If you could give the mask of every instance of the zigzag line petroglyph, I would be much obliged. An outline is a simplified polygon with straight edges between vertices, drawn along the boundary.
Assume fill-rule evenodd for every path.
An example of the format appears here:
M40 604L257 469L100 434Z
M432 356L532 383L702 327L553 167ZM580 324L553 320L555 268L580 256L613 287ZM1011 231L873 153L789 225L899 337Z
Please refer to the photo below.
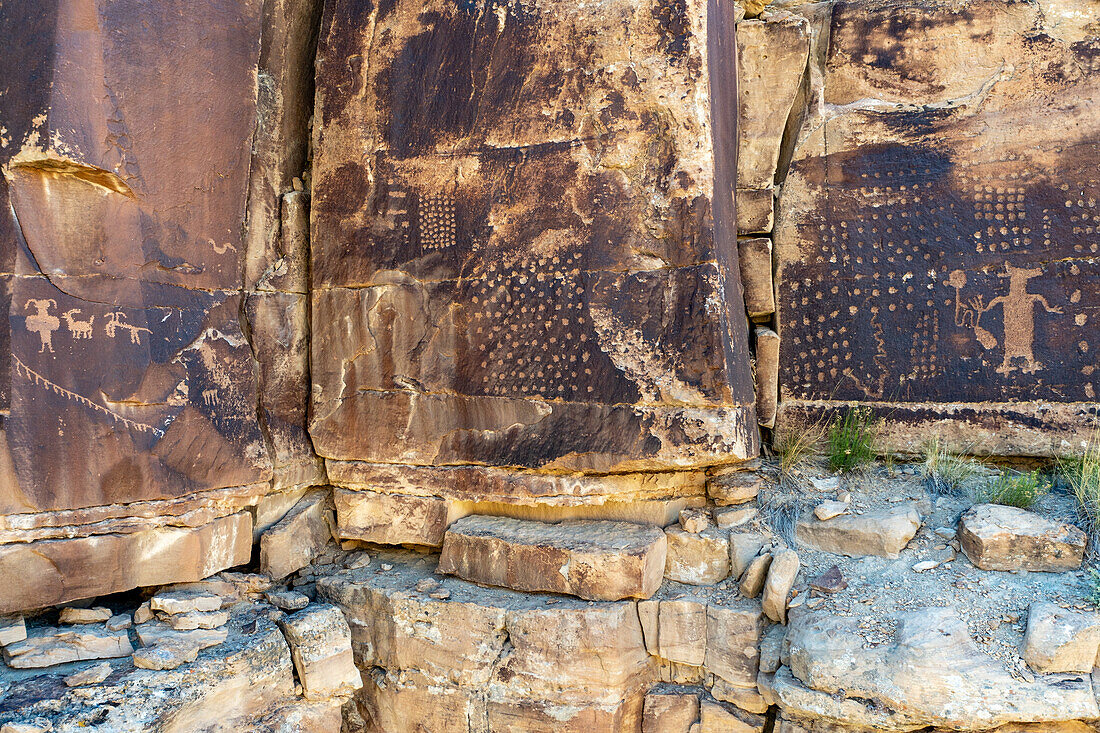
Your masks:
M124 417L102 406L83 396L61 387L29 367L13 354L12 357L16 364L16 371L22 374L36 385L41 385L59 395L75 401L98 412L106 415L112 419L140 432L148 432L163 438L164 431L149 425L134 421Z

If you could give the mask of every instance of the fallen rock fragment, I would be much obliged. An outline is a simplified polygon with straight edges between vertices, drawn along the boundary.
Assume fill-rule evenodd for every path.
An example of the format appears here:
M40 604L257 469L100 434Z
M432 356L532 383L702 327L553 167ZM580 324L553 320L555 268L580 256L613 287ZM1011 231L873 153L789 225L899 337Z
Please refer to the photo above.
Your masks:
M699 733L761 733L765 727L765 720L763 716L748 713L712 700L702 700L700 707L700 714Z
M679 515L679 525L685 532L694 533L699 533L706 529L710 524L710 516L708 512L704 510L687 508L681 511Z
M704 601L689 598L676 600L663 600L659 602L657 640L658 656L669 661L694 666L702 665L705 657L708 637L707 606Z
M347 620L337 607L325 604L317 604L310 608L290 615L282 619L279 624L289 644L293 661L307 699L316 699L351 694L362 687L362 680L353 660L350 631Z
M718 528L727 529L739 527L749 523L758 515L758 509L751 507L745 508L729 509L715 513L715 517Z
M147 647L143 647L133 652L132 658L135 666L143 669L156 670L169 670L174 669L186 663L195 661L200 650L199 645L178 641L168 641Z
M992 504L972 506L959 520L958 537L963 551L974 565L984 570L1014 571L1019 569L1044 572L1061 572L1079 568L1083 560L1086 544L1086 534L1074 525L1048 520L1032 512L1014 507Z
M159 593L149 600L149 608L153 611L168 615L185 614L195 612L209 612L221 610L223 603L223 598L219 595L207 592L188 590L172 590Z
M816 518L823 521L828 520L841 515L847 512L849 508L849 503L833 500L827 500L818 504L813 511Z
M870 555L897 558L900 552L915 535L921 525L920 515L913 504L897 506L886 511L869 513L861 515L841 515L825 521L815 519L804 519L798 523L796 532L798 541L825 552L856 557Z
M784 549L775 553L769 568L765 585L763 589L762 604L763 611L772 621L782 624L786 624L786 614L788 598L792 589L799 570L800 563L797 553L788 549Z
M27 639L26 625L23 616L0 616L0 646L6 646L12 643Z
M224 627L212 629L180 630L171 628L168 624L157 621L136 626L136 633L141 644L146 647L172 643L197 646L199 650L224 643L228 635L228 628Z
M746 503L755 499L764 485L764 477L755 471L747 470L734 470L708 477L706 485L707 494L717 506L729 506Z
M1036 673L1091 673L1097 663L1100 650L1100 614L1093 612L1070 611L1048 602L1037 602L1030 606L1026 630L1021 648L1021 656Z
M706 611L706 651L704 665L707 671L735 686L755 688L759 659L759 646L766 624L760 603L739 598L730 605L708 604Z
M154 618L154 614L151 608L151 604L149 601L145 601L136 609L133 615L134 624L143 624L149 622Z
M225 625L229 619L229 611L192 611L185 613L167 615L165 619L172 629L184 631L199 629L215 629Z
M709 585L719 582L728 576L730 571L730 554L728 538L723 534L715 530L692 534L684 531L677 526L666 531L667 539L667 557L664 576L670 580L693 585Z
M47 628L24 640L7 645L3 650L5 662L12 668L29 668L46 667L76 661L123 657L134 653L127 632L111 632L95 627L88 626L68 629Z
M133 624L132 617L128 614L120 614L111 617L105 624L105 628L109 631L119 631L131 628Z
M61 609L59 620L61 624L89 624L100 623L108 621L113 615L110 609L105 607L79 608L66 607Z
M96 684L102 682L108 678L112 671L112 665L108 662L101 662L78 672L64 677L64 682L68 687L73 687Z
M437 571L477 582L521 590L565 593L592 600L617 600L631 597L648 598L660 587L667 553L667 539L660 529L622 522L587 520L566 521L556 524L528 520L473 515L456 521L447 529Z
M837 565L833 565L825 572L810 581L809 586L813 590L828 594L834 594L844 590L848 587L848 583Z
M280 609L287 611L294 611L303 609L309 604L310 598L305 594L293 591L284 590L282 591L270 591L265 594L266 599L273 605Z
M760 595L764 587L768 569L772 561L772 553L765 553L754 558L742 576L739 587L742 594L747 598L755 598Z
M259 544L260 548L259 557L261 570L272 578L279 580L307 566L333 539L330 526L332 510L328 506L328 492L316 491L305 496L278 522L262 533Z
M759 553L764 544L764 536L757 533L731 533L729 537L731 570L730 574L736 581L740 579L752 561Z

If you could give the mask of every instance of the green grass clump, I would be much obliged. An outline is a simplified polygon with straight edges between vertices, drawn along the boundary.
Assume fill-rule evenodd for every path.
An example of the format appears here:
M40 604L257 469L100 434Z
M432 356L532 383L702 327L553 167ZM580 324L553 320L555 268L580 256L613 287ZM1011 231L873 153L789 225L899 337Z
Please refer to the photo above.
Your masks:
M772 449L779 461L780 480L791 478L796 470L820 455L824 436L823 431L819 423L805 425L788 425L775 433L772 442Z
M999 475L992 479L976 493L975 499L982 503L993 503L1027 509L1031 508L1050 488L1049 483L1036 471L1021 473L1010 471L1002 471Z
M1090 549L1096 554L1100 529L1100 430L1089 442L1081 456L1062 457L1058 460L1057 467L1060 477L1069 487L1077 501L1079 517L1090 537Z
M851 472L864 467L875 459L877 452L875 444L875 435L878 424L869 408L858 407L848 411L843 418L835 421L830 425L827 436L827 452L829 468L841 473Z
M961 491L965 483L976 475L981 466L978 462L950 450L936 436L926 443L923 449L924 463L922 470L925 486L934 494L943 495L957 493Z

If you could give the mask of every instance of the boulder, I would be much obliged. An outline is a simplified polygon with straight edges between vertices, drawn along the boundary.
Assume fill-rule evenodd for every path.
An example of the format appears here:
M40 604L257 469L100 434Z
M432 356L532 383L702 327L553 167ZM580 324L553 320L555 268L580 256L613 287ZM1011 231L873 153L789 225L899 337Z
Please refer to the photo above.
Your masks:
M224 643L228 637L229 629L225 626L213 629L177 630L164 623L158 621L139 625L135 629L139 641L143 646L172 645L196 646L199 650Z
M6 645L3 649L4 660L8 666L15 668L32 668L45 667L77 661L124 657L134 653L127 632L111 632L95 627L81 627L69 629L47 628L36 630L28 639Z
M307 566L332 540L329 524L332 512L328 505L328 492L318 491L306 495L278 522L262 533L259 544L259 557L261 570L277 581Z
M762 604L763 611L773 622L785 624L787 619L787 602L799 570L800 563L797 553L787 548L776 552L769 567L766 583L763 589Z
M641 733L689 733L691 726L699 719L699 694L686 691L679 691L671 686L659 687L649 692L645 696L641 726Z
M308 609L287 616L278 622L289 644L293 661L306 698L315 699L349 695L362 687L362 680L353 660L350 631L347 620L336 606L317 604Z
M898 614L893 639L886 644L868 645L860 634L858 617L839 617L820 612L806 612L793 617L788 627L789 665L776 672L768 692L786 712L800 717L821 718L848 725L888 730L913 730L931 726L957 730L985 730L1016 722L1053 723L1095 719L1100 713L1088 675L1042 675L1029 682L1012 674L1004 665L981 650L969 636L966 623L952 608L925 608Z
M976 566L985 570L1011 571L1019 569L1047 572L1061 572L1079 568L1083 560L1087 542L1086 534L1074 525L1048 520L1032 512L1019 508L994 504L983 504L971 508L959 519L958 538L963 551Z
M448 525L448 507L446 501L436 497L414 496L398 496L366 490L353 491L337 487L334 491L338 531L341 538L386 544L413 544L435 546L441 545Z
M119 614L111 617L105 624L105 628L109 631L118 631L131 628L133 624L132 616L129 614Z
M1095 612L1070 611L1048 602L1035 602L1029 608L1027 625L1021 648L1021 656L1033 670L1039 673L1059 673L1068 672L1091 673L1097 663L1097 658L1100 651L1100 615Z
M295 611L303 609L310 603L310 597L300 592L282 590L284 591L269 591L264 595L267 601L278 608L287 611Z
M884 511L870 512L860 515L840 515L826 521L810 518L800 520L797 525L796 533L798 541L821 551L856 557L870 555L897 558L900 552L915 535L921 525L921 516L913 504L902 504Z
M695 585L709 585L719 582L728 576L730 571L730 554L728 538L725 534L713 529L696 534L686 532L678 527L673 527L666 530L667 542L667 558L663 577L673 581Z
M631 597L648 598L660 585L665 564L667 541L659 529L621 522L576 520L555 524L501 517L469 516L457 521L448 528L439 560L438 572L456 575L468 580L521 590L566 593L593 600L614 600Z

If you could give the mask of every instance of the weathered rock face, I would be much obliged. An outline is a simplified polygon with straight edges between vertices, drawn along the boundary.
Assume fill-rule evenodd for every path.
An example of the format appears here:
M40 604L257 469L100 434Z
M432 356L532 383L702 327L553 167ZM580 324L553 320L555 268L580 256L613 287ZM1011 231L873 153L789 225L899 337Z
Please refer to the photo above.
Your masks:
M309 241L281 234L280 195L303 168L306 138L301 103L311 81L287 71L309 47L316 3L246 0L92 3L75 0L40 2L5 3L0 22L19 62L4 67L0 119L0 200L0 273L5 311L0 346L5 354L0 386L0 539L0 550L2 575L29 561L16 594L0 594L0 609L27 608L154 583L197 578L249 558L234 535L207 547L214 527L277 488L318 482L321 468L305 436L306 281L253 278L249 266L272 256L244 230L266 231L290 259L304 260ZM270 190L254 185L263 176Z
M809 613L792 620L788 633L789 665L776 671L770 692L790 715L881 730L917 730L929 725L958 730L985 730L1011 723L1055 723L1094 719L1100 714L1088 675L1045 675L1030 682L1015 678L1001 664L979 651L969 636L965 622L949 609L931 608L901 614L891 642L868 650L857 629L858 621Z
M408 553L380 553L378 558L389 570L366 568L323 578L318 584L318 593L343 611L350 621L356 663L364 673L365 686L356 699L367 730L394 733L427 729L445 731L638 730L645 690L656 678L656 666L645 650L639 617L632 602L594 603L563 597L554 598L479 587L461 580L433 576L433 559Z
M637 469L687 468L749 456L756 451L746 331L729 197L732 157L722 157L710 128L731 132L731 70L708 65L707 43L730 43L732 6L692 1L675 5L618 1L595 8L537 1L514 5L402 1L377 7L337 1L326 5L318 63L312 220L314 442L336 478L349 462L490 466L599 473ZM370 484L335 479L351 487L376 488Z
M958 5L908 1L865 0L833 3L822 56L813 76L822 102L809 111L780 200L776 236L781 347L782 420L794 421L814 410L809 401L874 402L890 415L883 444L913 450L935 432L956 444L1002 454L1045 455L1078 444L1096 429L1095 326L1100 230L1095 219L1100 153L1100 120L1088 102L1100 92L1095 2L1015 3L985 0Z

